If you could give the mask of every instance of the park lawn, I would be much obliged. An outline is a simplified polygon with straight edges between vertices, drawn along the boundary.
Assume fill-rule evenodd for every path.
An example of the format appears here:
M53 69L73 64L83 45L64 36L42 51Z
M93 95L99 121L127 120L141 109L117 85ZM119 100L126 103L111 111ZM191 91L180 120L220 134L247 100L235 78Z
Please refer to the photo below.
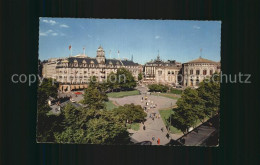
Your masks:
M104 103L106 104L105 105L107 110L111 110L118 107L119 106L116 106L112 101L108 101Z
M182 90L171 88L170 91L171 93L181 95L183 91L184 90Z
M172 113L173 115L173 112L171 108L167 108L169 109L165 109L159 110L160 115L163 120L164 124L167 125L167 119L169 118ZM177 133L182 133L182 131L181 131L176 128L172 126L170 126L170 133L176 134Z
M137 90L132 90L134 91L125 91L115 92L107 93L108 97L115 98L121 98L127 96L138 95L141 93Z
M168 97L166 98L175 99L176 100L180 98L181 97L176 96L176 94L166 93L152 93L152 95L157 96Z
M127 124L127 128L130 129L135 130L133 131L138 131L140 128L140 123L133 123L131 124Z

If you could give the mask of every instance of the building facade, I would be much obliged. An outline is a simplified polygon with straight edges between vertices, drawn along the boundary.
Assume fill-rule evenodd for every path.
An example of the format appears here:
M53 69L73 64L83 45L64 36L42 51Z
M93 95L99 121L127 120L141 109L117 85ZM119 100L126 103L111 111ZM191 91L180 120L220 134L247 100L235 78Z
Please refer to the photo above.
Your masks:
M198 86L200 82L201 82L206 78L208 78L212 76L215 72L219 73L220 71L220 63L199 57L199 58L188 62L183 64L182 74L183 76L183 86Z
M178 76L180 73L181 75L181 70L182 66L181 63L177 62L174 60L169 60L165 62L166 61L161 60L159 54L156 59L146 63L144 66L144 81L142 82L149 84L154 83L158 83L170 85L177 85L179 81Z
M58 59L49 61L43 65L43 78L55 78L60 85L59 90L64 92L69 91L76 89L82 89L86 88L89 81L92 76L95 76L99 82L106 80L107 76L112 72L116 73L118 68L125 68L130 71L136 80L138 79L138 74L142 72L142 66L129 60L111 59L105 59L105 52L101 46L97 50L96 58L92 58L87 56L83 54L71 57Z

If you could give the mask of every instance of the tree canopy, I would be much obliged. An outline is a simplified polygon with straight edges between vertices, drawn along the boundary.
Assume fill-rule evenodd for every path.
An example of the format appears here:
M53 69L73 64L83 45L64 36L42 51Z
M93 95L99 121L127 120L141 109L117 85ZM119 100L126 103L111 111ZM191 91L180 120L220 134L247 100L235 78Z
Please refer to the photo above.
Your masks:
M95 77L90 79L94 81L90 81L88 88L87 87L84 91L83 99L83 103L87 105L90 109L104 109L105 107L105 101L108 101L108 98L105 92L106 89L105 88L104 84L100 83L95 81Z
M197 89L186 88L183 92L181 97L176 103L178 107L172 110L174 111L174 112L171 118L172 122L171 120L172 125L181 130L185 132L196 123L197 120L200 120L202 123L206 117L211 117L215 115L219 111L220 99L220 86L219 75L215 74L209 79L205 79L204 81L199 84L199 88Z
M111 88L112 92L114 90L131 90L137 86L136 82L131 72L124 68L121 68L117 70L117 73L113 73L113 72L108 75L107 83L110 90Z
M168 92L166 91L170 88L169 87L161 84L150 84L152 85L148 85L149 91L152 92Z

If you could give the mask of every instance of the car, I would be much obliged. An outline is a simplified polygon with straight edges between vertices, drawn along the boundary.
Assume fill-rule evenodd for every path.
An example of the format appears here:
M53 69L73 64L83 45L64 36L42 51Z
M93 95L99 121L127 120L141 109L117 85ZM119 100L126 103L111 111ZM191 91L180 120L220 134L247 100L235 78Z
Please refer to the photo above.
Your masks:
M141 142L135 144L137 145L152 145L152 142L150 141L143 141Z
M181 88L183 87L179 85L177 86L175 87L177 88Z

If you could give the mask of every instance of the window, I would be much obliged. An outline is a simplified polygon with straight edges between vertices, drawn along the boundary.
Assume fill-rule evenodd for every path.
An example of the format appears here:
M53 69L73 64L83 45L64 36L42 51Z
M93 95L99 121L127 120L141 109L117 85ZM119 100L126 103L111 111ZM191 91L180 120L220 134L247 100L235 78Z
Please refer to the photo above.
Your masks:
M207 70L203 70L203 75L206 75L207 74Z
M170 71L168 71L168 74L170 74Z
M172 71L172 74L174 74L174 71Z
M196 82L196 86L200 85L199 84L199 79L197 79Z
M190 70L190 74L193 75L193 70Z
M213 73L213 70L210 70L210 75L214 74Z
M162 75L162 71L158 71L158 75Z
M88 73L86 72L88 71L84 71L84 74Z
M200 70L196 70L196 75L200 75Z

